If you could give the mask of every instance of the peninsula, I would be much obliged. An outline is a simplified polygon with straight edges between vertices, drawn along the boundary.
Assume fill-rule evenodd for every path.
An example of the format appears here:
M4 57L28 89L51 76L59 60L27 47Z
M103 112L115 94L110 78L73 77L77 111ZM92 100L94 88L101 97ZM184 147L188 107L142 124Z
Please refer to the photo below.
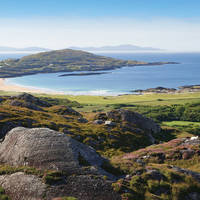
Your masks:
M83 51L77 50L65 49L61 50L50 51L44 52L22 57L21 59L10 59L4 60L0 62L0 78L5 78L22 76L35 74L40 73L50 73L63 72L86 71L92 71L111 70L119 68L126 66L131 66L129 67L136 66L154 65L173 64L178 64L174 62L147 62L131 60L126 60L116 59L108 57L97 55Z

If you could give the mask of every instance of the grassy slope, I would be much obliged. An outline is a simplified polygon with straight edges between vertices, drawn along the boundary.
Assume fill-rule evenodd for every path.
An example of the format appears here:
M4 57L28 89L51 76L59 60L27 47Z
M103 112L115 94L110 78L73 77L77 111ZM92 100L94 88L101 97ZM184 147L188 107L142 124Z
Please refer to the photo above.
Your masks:
M101 142L95 146L96 150L103 155L110 157L115 165L117 165L122 170L131 175L129 180L123 179L119 180L112 186L124 196L128 196L128 200L160 199L184 199L184 194L191 192L200 190L200 184L196 182L193 178L173 171L166 166L173 165L200 172L199 165L199 156L194 156L190 159L183 160L176 157L177 153L173 142L166 143L149 147L132 153L138 157L142 152L147 151L150 155L152 149L153 153L151 159L147 161L147 165L144 167L133 160L128 161L127 163L121 159L124 152L130 152L148 145L145 141L145 136L144 135L121 131L118 125L111 130L101 125L95 125L91 123L94 119L95 112L82 112L83 116L89 120L89 123L78 123L78 116L68 115L63 116L55 112L59 108L55 106L48 108L43 108L46 112L36 111L31 111L26 108L21 108L13 106L9 106L9 100L0 105L0 113L8 116L4 119L0 120L0 123L5 123L11 121L24 121L22 125L25 126L29 126L28 124L32 119L33 121L32 127L48 127L55 130L64 131L64 129L71 132L73 137L86 144L95 144L95 142ZM152 110L152 106L156 108L162 105L166 105L192 103L200 101L200 93L193 93L191 94L161 95L149 95L137 96L133 95L113 97L80 96L46 95L37 95L43 97L53 97L58 99L53 102L59 104L68 104L67 98L74 101L75 100L85 106L81 109L79 104L74 104L77 110L90 111L92 107L87 104L93 104L97 108L110 109L115 105L124 104L124 106L127 104L134 105L136 101L139 106L138 109L143 108L144 105L148 105L148 109ZM181 121L173 121L171 122L163 122L164 128L160 135L157 135L157 139L163 141L168 141L175 138L188 137L194 135L179 129L169 128L169 126L190 126L191 122ZM161 164L159 160L159 155L154 154L160 149L164 152L172 151L172 159L166 160ZM151 179L148 172L146 170L156 170L163 175L164 178L160 181ZM160 191L160 187L169 192L158 195L156 191ZM192 108L198 109L198 104L196 105L188 105ZM114 155L121 155L117 160L113 155ZM195 123L191 125L199 125L199 121ZM138 171L140 175L135 175L133 174ZM112 107L106 107L109 103ZM157 100L161 98L163 101ZM62 126L64 125L68 125L68 127ZM194 146L193 148L200 148ZM5 94L9 93L0 93Z
M112 163L128 173L130 178L118 180L117 183L113 184L115 189L122 193L122 195L124 191L129 191L129 195L136 198L129 198L130 200L132 199L145 200L150 199L177 200L181 199L186 200L190 199L189 197L189 193L198 192L200 191L200 185L199 181L192 176L182 172L174 170L173 166L179 167L193 171L200 172L200 167L199 144L185 144L184 141L186 140L179 139L175 139L163 144L153 145L143 149L127 154L117 157L112 158ZM187 155L183 152L187 150L188 152L192 151L194 153ZM153 176L152 170L157 173ZM138 162L139 159L142 162Z
M79 121L80 115L66 114L62 114L63 111L65 111L65 107L59 106L52 106L47 108L43 108L42 107L43 111L39 111L33 110L27 108L15 106L11 106L10 103L13 101L4 96L5 100L0 104L0 130L4 129L8 126L14 125L28 127L48 127L54 130L58 131L63 132L80 141L84 143L94 147L97 151L104 155L109 157L115 154L127 152L146 146L150 144L148 137L145 133L137 134L136 132L128 131L123 131L118 123L115 128L110 128L104 125L97 125L93 124L94 118L94 113L82 113L83 117L87 119L89 123L80 123ZM50 103L58 104L73 105L77 106L80 105L73 102L69 102L65 99L60 102L59 100L48 100Z
M71 128L67 128L70 132L75 133L72 137L80 136L80 141L88 144L98 142L100 136L100 141L103 140L104 142L97 145L97 150L101 152L110 157L118 152L127 152L132 150L137 149L147 144L144 139L144 145L140 140L145 137L142 135L138 136L133 133L124 133L118 126L111 130L107 129L103 126L97 126L92 124L92 122L96 113L94 112L81 112L82 115L89 120L89 123L83 124L77 122L77 116L73 116L68 119L60 115L55 112L55 107L50 108L46 109L46 113L38 111L30 111L29 109L12 106L8 106L8 102L2 104L0 109L1 113L6 113L11 114L11 117L5 119L0 121L2 123L12 121L24 121L22 125L27 126L27 120L31 119L33 122L32 126L37 127L47 126L48 127L56 130L63 131L65 128L63 125L66 124L71 126ZM86 105L95 102L97 108L101 108L106 110L115 108L115 103L119 104L118 102L125 104L132 102L133 105L134 103L133 99L141 100L142 105L144 99L152 98L154 103L154 107L144 107L141 105L137 107L130 108L139 112L144 113L148 116L148 111L151 115L149 116L157 120L157 114L163 115L162 107L160 108L155 106L161 102L155 100L158 95L152 95L136 96L132 95L113 97L84 96L65 96L61 95L57 96L47 95L43 95L39 95L42 99L49 98L48 101L55 105L60 104L74 106L74 109L81 111L89 111L91 107ZM163 123L164 132L160 135L156 136L158 140L167 141L174 138L179 137L185 137L191 135L183 129L179 129L179 131L175 131L177 126L168 122L170 124ZM191 102L191 98L193 99L192 101L199 101L198 92L193 94L175 95L163 95L168 98L171 97L176 103ZM69 102L67 98L73 101L76 100L84 106L84 108L75 102ZM107 107L107 103L111 105L110 107ZM182 96L184 100L180 100ZM194 108L198 109L198 105ZM169 129L170 126L174 128ZM131 141L128 139L132 138ZM174 112L173 110L170 112ZM153 115L155 112L155 116ZM115 136L113 139L113 135ZM139 145L138 147L137 142Z
M36 96L43 96L57 98L64 99L62 98L67 98L72 101L76 101L80 103L80 104L84 106L82 108L78 108L78 111L89 112L96 110L99 111L104 111L113 109L113 106L122 104L122 107L131 107L137 105L157 106L168 105L178 104L193 103L200 102L200 93L183 93L179 94L155 94L137 95L133 95L111 96L91 96L83 95L79 96L69 95L50 95L46 94L38 95Z
M105 96L93 96L81 95L83 96L66 95L67 99L78 101L79 103L86 104L96 104L100 105L115 104L121 104L119 103L126 104L133 104L152 105L169 105L177 103L177 104L200 100L200 93L183 93L179 94L156 94L136 95L131 95L113 96L109 96L103 97ZM55 97L59 97L61 98L63 97L59 95Z
M86 108L90 106L96 106L103 107L107 105L117 104L138 105L152 105L150 106L166 105L179 104L192 103L199 102L200 100L200 92L195 92L197 93L190 93L170 94L154 94L134 95L110 96L99 96L79 95L61 95L41 94L35 94L36 96L49 97L63 99L67 98L68 99L72 101L76 101L85 106ZM19 93L12 92L8 92L0 91L0 95L14 95Z

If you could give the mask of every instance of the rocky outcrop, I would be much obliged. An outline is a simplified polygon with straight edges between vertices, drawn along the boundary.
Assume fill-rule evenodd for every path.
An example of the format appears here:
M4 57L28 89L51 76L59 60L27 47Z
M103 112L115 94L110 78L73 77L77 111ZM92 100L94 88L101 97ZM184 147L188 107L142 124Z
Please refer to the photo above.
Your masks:
M127 129L132 130L130 129L135 129L136 127L148 132L149 133L159 133L161 130L160 126L151 119L144 116L136 112L134 112L129 110L119 109L115 109L117 110L113 110L106 113L98 113L94 118L95 120L99 120L104 121L104 122L109 121L113 123L118 123L123 124L121 127L127 130Z
M22 166L27 167L33 167L38 170L39 169L43 174L29 174L26 170L18 172L12 171L5 175L0 175L0 185L5 189L6 193L14 200L43 200L50 200L57 197L72 196L82 200L119 200L121 199L120 195L113 191L111 179L115 177L101 168L106 160L96 153L93 148L78 142L70 137L55 131L45 128L36 128L30 129L21 127L17 127L8 132L0 145L0 165L19 167L20 170ZM51 177L51 175L46 174L48 170L60 174L58 179ZM108 179L103 178L106 175Z
M173 166L169 166L170 169L183 174L191 176L197 181L200 183L200 173L196 172L186 169L181 168L179 167Z
M52 105L48 103L48 102L40 100L39 98L27 93L22 93L24 94L21 94L17 96L10 97L11 100L16 100L20 101L20 100L25 102L28 103L36 105L36 106L47 107L51 106Z
M9 104L9 105L14 106L26 108L33 110L39 111L43 111L44 110L34 104L29 102L23 102L16 100L12 100Z
M120 196L112 190L111 183L110 181L106 181L100 177L95 176L81 175L75 175L64 177L64 182L60 184L50 185L45 184L42 178L37 177L36 175L32 175L26 174L22 172L18 172L10 175L4 175L0 176L0 185L5 189L6 193L10 196L12 200L51 200L56 197L73 196L77 198L77 199L86 200L121 200Z
M188 85L184 86L181 86L177 88L179 89L173 88L168 88L162 87L150 88L142 90L143 89L133 90L131 92L139 94L144 94L161 93L166 93L170 94L192 92L199 92L200 90L200 85Z
M149 88L144 90L138 89L140 90L134 90L131 92L136 93L142 94L151 93L175 93L177 90L174 88L169 88L161 87L157 87L155 88Z
M113 120L116 122L126 122L130 124L134 125L148 132L153 133L159 133L161 129L159 125L155 123L152 119L146 117L136 112L135 112L128 110L120 109L115 110L111 111L106 114L108 118Z
M10 175L4 175L0 176L0 185L4 188L6 192L11 198L11 199L18 200L38 200L45 196L46 191L47 187L37 176L31 175L27 175L22 172L18 172Z
M52 106L50 109L50 111L54 112L60 115L68 115L81 116L81 114L70 107L68 106L64 106L60 105L62 106Z
M6 136L4 140L0 146L0 163L6 164L14 166L31 166L42 169L48 169L66 171L72 168L78 168L82 166L79 162L79 156L81 156L91 165L98 166L100 167L104 160L100 155L96 153L94 149L85 145L74 140L70 137L60 133L54 131L47 128L36 128L30 129L19 127L11 130Z
M0 139L3 139L7 133L7 132L16 127L23 126L25 123L28 127L32 127L33 123L34 123L38 122L32 119L26 118L27 119L20 120L16 120L14 121L10 120L6 122L0 122Z
M77 200L121 200L121 199L120 195L113 191L110 181L106 181L99 177L95 176L79 175L81 176L71 176L66 178L66 183L65 185L61 185L49 188L47 193L46 194L48 200L52 199L52 196L56 197L65 196L73 196L77 198L79 199Z

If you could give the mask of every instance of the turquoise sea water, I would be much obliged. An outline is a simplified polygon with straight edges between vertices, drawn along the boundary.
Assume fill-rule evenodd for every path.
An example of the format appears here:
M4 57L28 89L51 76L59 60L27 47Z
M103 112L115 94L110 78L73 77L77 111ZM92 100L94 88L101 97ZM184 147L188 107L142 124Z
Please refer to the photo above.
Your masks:
M12 78L7 79L7 81L15 84L48 90L52 91L63 92L67 94L80 94L103 95L110 95L127 94L131 93L131 90L140 89L144 89L161 86L166 87L171 87L176 88L179 86L196 84L200 84L200 53L114 53L101 53L101 55L109 56L114 58L138 60L145 61L153 62L162 61L171 61L180 62L180 64L173 64L157 66L148 66L126 67L119 69L110 71L111 73L107 74L88 76L67 76L59 77L59 75L67 73L40 74L25 76L24 77ZM18 58L24 56L20 54L0 54L0 59L11 58Z

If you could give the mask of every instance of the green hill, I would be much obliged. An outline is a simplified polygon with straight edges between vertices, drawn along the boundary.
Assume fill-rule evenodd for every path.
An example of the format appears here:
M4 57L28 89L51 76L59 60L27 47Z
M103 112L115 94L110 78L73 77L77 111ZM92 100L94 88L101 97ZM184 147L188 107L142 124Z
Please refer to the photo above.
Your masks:
M125 66L148 65L155 65L168 64L163 62L152 63L142 62L130 60L123 60L102 56L97 55L90 53L82 51L67 49L63 50L50 51L36 54L23 57L20 59L10 59L4 60L0 62L0 78L14 77L33 74L40 73L66 72L79 71L88 71L109 70L119 68Z

